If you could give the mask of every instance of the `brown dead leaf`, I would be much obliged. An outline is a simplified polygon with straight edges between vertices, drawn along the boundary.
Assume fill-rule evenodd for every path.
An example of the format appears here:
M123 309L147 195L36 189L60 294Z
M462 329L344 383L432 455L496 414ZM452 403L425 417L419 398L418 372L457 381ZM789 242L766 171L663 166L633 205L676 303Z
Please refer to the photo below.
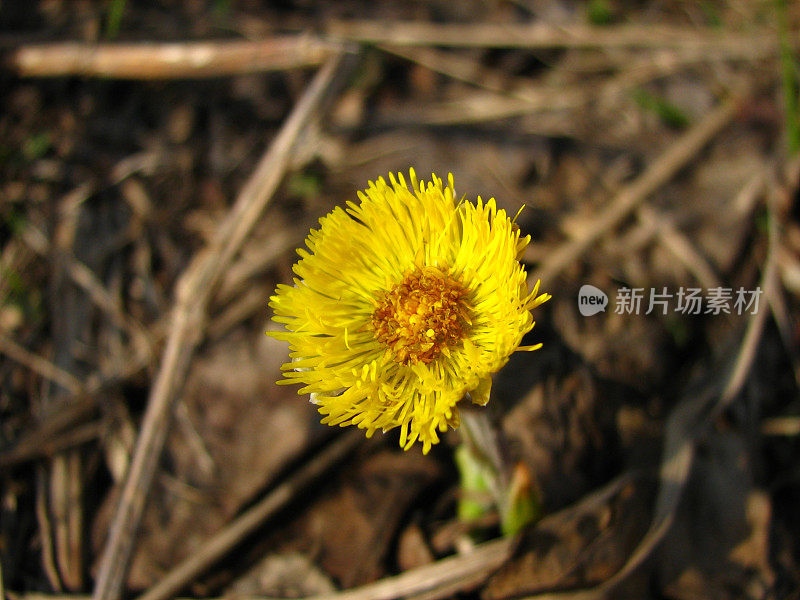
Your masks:
M482 594L483 600L500 600L550 591L593 586L607 579L619 570L647 528L653 491L651 482L641 480L615 482L578 503L544 518L532 528L522 534L516 555L490 579Z
M165 571L187 557L211 535L223 526L289 463L300 454L321 430L316 411L292 390L275 386L275 361L267 354L275 348L260 341L265 337L260 327L257 331L230 335L197 358L188 379L185 394L176 407L161 474L157 478L144 517L128 581L131 588L140 589L153 585ZM99 550L111 510L116 505L117 493L112 491L107 497L94 525L94 548Z
M502 427L515 459L522 460L531 473L545 505L551 509L562 507L574 501L607 478L603 471L617 443L613 433L615 408L613 402L601 392L597 382L587 369L578 367L563 378L552 375L533 387L523 399L503 419Z
M313 551L318 557L316 562L345 588L366 583L380 577L384 569L383 563L402 517L419 493L438 476L438 468L432 458L411 452L401 454L391 451L382 451L362 463L334 494L321 499L314 504L289 535L282 534L280 538L293 540L287 546L306 551Z
M225 595L233 598L262 596L286 598L295 598L334 593L335 588L329 577L319 570L305 555L297 553L268 555L228 588Z
M397 561L401 571L405 571L425 565L434 562L434 557L421 528L415 523L413 523L405 528L399 537L397 553Z
M694 470L673 527L660 549L658 570L668 597L683 600L708 598L724 600L746 598L763 598L774 584L775 576L769 560L770 543L771 501L766 494L754 488L747 442L741 434L730 431L713 433L699 449Z

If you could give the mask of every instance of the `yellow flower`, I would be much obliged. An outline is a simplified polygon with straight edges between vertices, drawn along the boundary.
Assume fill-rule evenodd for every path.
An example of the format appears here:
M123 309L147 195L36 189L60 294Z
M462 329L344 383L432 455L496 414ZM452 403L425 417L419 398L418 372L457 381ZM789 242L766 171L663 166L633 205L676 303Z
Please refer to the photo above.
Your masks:
M530 240L493 201L457 201L451 174L446 185L433 174L431 183L419 182L412 168L409 187L402 174L389 174L390 186L382 177L358 194L361 203L347 202L347 209L338 207L320 221L320 229L311 231L296 263L294 285L280 285L270 301L275 321L285 324L287 330L268 334L289 342L291 362L283 365L285 379L278 383L303 383L300 394L308 394L324 416L322 423L363 427L368 437L377 431L401 426L400 445L407 449L420 440L425 454L439 439L438 433L459 425L457 404L467 393L476 404L488 402L492 374L501 368L515 350L534 350L542 345L519 348L522 337L535 325L530 311L551 297L538 293L539 283L529 293L524 269L517 260Z

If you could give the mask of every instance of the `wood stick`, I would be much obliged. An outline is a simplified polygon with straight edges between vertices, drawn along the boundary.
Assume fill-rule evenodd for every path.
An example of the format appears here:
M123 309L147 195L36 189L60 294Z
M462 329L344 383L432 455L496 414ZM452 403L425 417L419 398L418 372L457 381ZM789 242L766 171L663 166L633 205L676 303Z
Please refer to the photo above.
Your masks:
M679 170L686 166L709 141L738 114L743 101L743 94L734 94L671 145L667 150L636 179L622 189L608 206L598 212L592 220L594 225L582 235L564 243L546 257L538 267L528 278L529 285L535 284L538 279L542 280L545 286L561 273L566 267L576 261L604 235L616 228L627 216L649 196L675 176Z
M632 47L651 48L664 47L720 49L749 47L770 48L777 53L778 41L775 32L764 30L749 34L739 34L708 29L650 25L622 25L603 27L576 24L556 25L545 23L520 24L472 23L465 24L400 21L357 21L333 21L326 30L330 35L355 42L385 45L409 46L528 48L609 48Z
M510 557L516 542L510 538L502 538L483 543L475 547L471 552L442 559L434 563L426 565L355 588L318 596L307 597L303 600L388 600L426 593L428 598L439 598L471 587L494 572ZM9 597L13 600L89 600L89 596L82 595L50 594L31 592L20 594L9 592ZM255 596L246 596L238 600L276 600L270 598ZM222 598L207 600L224 600ZM177 600L188 600L183 597Z
M756 315L751 315L735 356L720 364L719 373L711 373L702 388L692 388L670 413L666 423L664 444L659 475L660 483L654 509L654 515L649 528L625 563L617 572L595 587L561 592L547 592L526 597L522 600L601 600L607 597L650 556L659 545L673 524L682 495L692 470L697 445L721 414L738 396L752 368L769 314L767 307L762 305ZM777 274L777 256L780 246L778 228L774 212L769 215L769 240L768 251L759 285L767 300L781 292Z
M43 437L37 440L40 443L33 443L33 437L26 437L27 443L17 445L5 451L0 452L0 472L30 460L54 455L61 451L81 445L97 439L101 437L106 425L102 420L96 420L76 426L72 430L50 437Z
M44 378L63 387L71 393L78 396L83 390L83 386L80 380L70 373L60 368L50 361L40 356L34 354L18 344L12 339L0 332L0 353L5 355L35 372Z
M339 44L306 35L293 35L254 41L219 41L168 43L89 44L76 42L43 44L24 46L11 51L4 59L5 66L23 77L48 77L77 76L140 79L204 78L307 67L319 65L341 49Z
M224 556L247 536L312 482L366 439L363 432L359 430L349 430L334 441L285 481L279 485L254 506L230 523L204 543L199 549L171 570L153 586L137 598L137 600L168 600L209 567Z
M94 600L116 600L120 597L133 549L135 537L166 437L172 403L186 376L190 361L202 338L206 309L219 280L257 222L283 177L290 163L296 141L306 126L318 113L324 98L336 81L343 61L341 54L333 57L319 70L277 135L207 248L196 255L176 284L177 296L166 344L160 367L150 394L140 433L100 562L93 595Z

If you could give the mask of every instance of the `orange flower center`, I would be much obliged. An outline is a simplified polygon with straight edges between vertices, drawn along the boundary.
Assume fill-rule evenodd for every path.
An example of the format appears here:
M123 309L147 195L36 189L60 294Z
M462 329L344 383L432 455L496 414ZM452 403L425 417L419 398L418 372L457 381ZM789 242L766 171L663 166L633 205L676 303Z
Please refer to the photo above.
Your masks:
M422 362L427 365L437 358L444 349L458 344L464 337L470 323L468 306L465 301L466 291L459 282L447 275L436 267L425 267L405 275L403 280L379 299L371 323L377 339L389 348L396 362L403 364Z

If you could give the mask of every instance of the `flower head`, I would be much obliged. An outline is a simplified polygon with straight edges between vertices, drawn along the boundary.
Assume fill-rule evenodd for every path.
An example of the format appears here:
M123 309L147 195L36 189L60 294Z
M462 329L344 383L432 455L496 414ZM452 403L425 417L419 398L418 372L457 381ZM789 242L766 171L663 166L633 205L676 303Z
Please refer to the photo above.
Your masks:
M285 324L287 331L269 332L274 338L289 341L291 362L283 365L285 379L278 383L304 383L299 393L309 393L328 425L356 425L371 434L400 426L400 444L407 449L419 440L425 453L439 440L438 433L459 424L457 403L468 393L475 404L488 402L492 374L501 368L515 350L535 350L541 345L519 348L523 336L535 325L530 311L551 297L538 293L539 283L529 292L524 269L517 260L530 240L494 201L457 201L451 174L446 184L433 174L431 182L419 182L412 168L409 186L402 174L389 174L390 185L382 177L358 194L360 203L348 202L346 209L338 207L320 221L320 228L311 231L294 267L294 285L280 285L270 301L275 321Z

